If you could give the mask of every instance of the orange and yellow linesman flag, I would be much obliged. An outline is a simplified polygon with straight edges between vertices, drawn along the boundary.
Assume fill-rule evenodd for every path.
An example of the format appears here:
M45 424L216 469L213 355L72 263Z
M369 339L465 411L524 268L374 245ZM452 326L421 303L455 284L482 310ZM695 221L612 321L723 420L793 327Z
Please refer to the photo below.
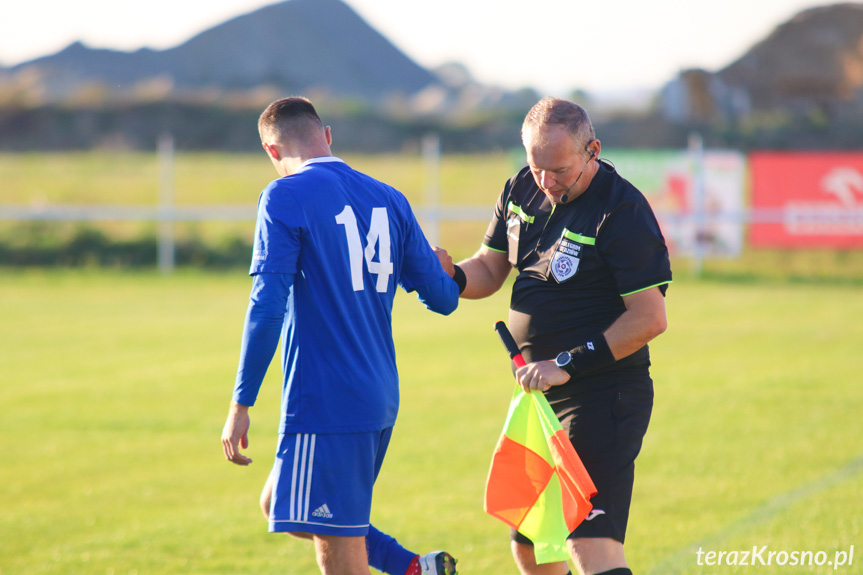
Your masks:
M520 386L516 386L502 434L493 455L486 487L484 508L486 512L515 528L533 542L536 561L541 564L569 559L566 537L582 522L592 509L590 498L598 492L544 395L537 390L527 394ZM502 321L495 326L517 366L524 363L513 341Z

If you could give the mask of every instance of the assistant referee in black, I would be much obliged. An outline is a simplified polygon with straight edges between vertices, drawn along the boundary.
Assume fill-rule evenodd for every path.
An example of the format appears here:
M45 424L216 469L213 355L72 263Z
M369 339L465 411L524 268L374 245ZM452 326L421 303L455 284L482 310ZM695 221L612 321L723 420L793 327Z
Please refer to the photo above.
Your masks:
M483 243L477 254L455 266L445 250L436 249L442 264L460 285L464 299L484 298L499 290L514 267L518 272L512 291L508 325L528 364L515 373L522 388L543 390L598 489L590 516L568 537L573 562L582 575L632 575L625 558L624 543L634 479L634 464L649 423L653 402L648 343L667 328L664 296L672 278L667 248L653 211L642 194L600 157L601 147L585 109L567 100L544 98L527 113L521 133L529 164L505 184ZM536 565L531 541L514 531L511 548L520 572L526 575L566 575L566 562Z

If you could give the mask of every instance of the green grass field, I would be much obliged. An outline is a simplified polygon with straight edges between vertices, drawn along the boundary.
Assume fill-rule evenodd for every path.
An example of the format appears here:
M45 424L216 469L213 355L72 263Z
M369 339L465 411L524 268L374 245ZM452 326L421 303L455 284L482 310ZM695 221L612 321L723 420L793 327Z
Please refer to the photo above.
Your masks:
M0 384L3 510L0 514L0 574L167 574L316 573L309 544L268 533L256 502L275 448L280 370L274 364L252 417L249 469L225 463L218 440L230 397L249 282L243 271L220 274L183 271L172 276L94 271L17 271L0 269ZM637 574L863 573L863 393L859 384L863 366L863 296L857 284L720 281L682 278L671 287L667 299L670 329L652 345L657 402L637 470L636 489L627 543L629 561ZM508 552L507 527L482 512L483 488L492 449L501 430L513 384L504 352L491 326L506 315L507 296L503 293L482 302L467 302L449 319L431 315L411 295L398 297L394 317L403 395L399 424L377 488L373 522L419 552L444 547L455 554L465 575L516 573ZM695 551L741 551L764 546L773 551L823 551L829 560L854 545L857 550L852 567L698 567Z
M96 152L0 154L0 189L3 193L1 202L14 204L49 203L152 205L159 200L159 163L155 153ZM277 175L263 150L245 154L209 153L177 153L173 164L175 200L178 205L255 203L261 190ZM441 158L440 182L442 202L485 205L498 193L517 164L511 154L501 152L478 155L452 155ZM427 180L427 170L419 154L393 155L344 155L344 159L357 169L376 175L403 192L414 203L422 200Z
M0 153L0 204L24 205L87 204L153 206L159 201L159 168L156 154L96 151L74 153ZM263 152L252 151L246 154L207 153L177 153L174 164L174 189L176 206L221 205L246 206L252 214L260 191L276 174ZM863 250L832 251L816 250L745 250L742 258L704 261L703 272L705 276L747 281L766 278L807 282L827 280L863 286ZM471 155L444 155L440 165L440 200L443 205L482 206L491 212L494 201L521 159L519 151ZM154 236L156 226L153 222L28 222L0 221L0 246L40 245L68 241L84 226L105 232L111 239L126 240ZM404 153L389 155L345 155L344 159L356 168L379 177L402 191L415 207L424 205L428 172L419 154ZM177 240L195 238L211 245L220 245L227 240L239 238L251 243L254 222L222 222L179 222L175 229ZM441 222L440 243L458 259L470 256L479 246L489 221ZM689 264L685 261L681 270L688 272Z
M316 573L309 544L268 533L256 503L275 449L280 373L274 364L253 416L250 469L226 464L218 441L230 396L250 281L242 269L216 274L181 269L175 276L99 270L0 270L0 385L3 511L0 515L0 574ZM696 551L733 552L765 547L772 551L824 553L825 562L856 546L855 564L834 571L863 574L863 393L861 389L863 326L863 252L747 252L742 259L706 261L701 280L694 278L687 261L677 261L668 301L669 331L652 345L656 386L655 414L637 468L636 492L627 543L629 561L638 575L745 573L750 567L698 565ZM403 392L400 420L378 487L373 522L419 552L444 547L456 554L465 575L515 573L507 545L508 528L482 512L483 489L491 453L503 424L513 384L505 355L491 325L506 316L507 294L479 302L466 302L450 319L431 315L409 295L397 299L395 329ZM153 154L0 154L1 203L154 204L158 195L158 167ZM259 191L275 174L262 153L245 155L179 154L175 167L177 204L254 204ZM444 157L440 179L444 204L490 205L514 167L511 155ZM396 185L416 205L422 203L426 175L419 156L346 157L351 164ZM486 221L443 224L441 242L459 259L479 246ZM178 231L215 241L231 235L251 237L251 222L198 224ZM108 222L100 225L114 238L137 236L153 224ZM779 567L755 566L761 573L831 573L835 566ZM19 223L1 223L0 238L15 242ZM76 226L51 223L53 234Z
M95 152L22 154L0 153L0 204L27 205L87 204L153 206L158 203L160 174L157 155L151 153ZM177 153L173 164L175 202L177 206L204 205L245 206L252 215L260 192L277 175L263 151L245 154L205 153ZM443 156L440 168L440 201L444 204L486 206L490 215L494 201L517 163L508 152L486 154ZM99 229L115 239L126 240L155 234L156 225L151 222L64 222L32 223L0 220L0 245L43 244L50 238L70 239L82 226ZM419 154L406 153L395 155L347 155L343 158L357 169L376 175L403 192L415 207L425 203L428 170ZM227 238L241 238L251 243L254 222L181 222L176 225L176 239L198 238L216 246ZM468 256L478 247L488 221L473 222L443 222L440 227L440 239L460 257Z

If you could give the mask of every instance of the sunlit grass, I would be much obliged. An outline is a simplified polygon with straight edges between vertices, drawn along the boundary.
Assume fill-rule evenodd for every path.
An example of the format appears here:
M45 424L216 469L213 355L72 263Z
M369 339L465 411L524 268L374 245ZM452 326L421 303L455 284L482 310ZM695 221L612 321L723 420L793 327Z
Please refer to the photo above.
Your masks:
M238 468L224 462L218 439L229 401L250 281L242 270L225 274L183 272L167 277L144 273L0 270L0 404L5 408L0 437L5 459L0 471L5 506L0 517L0 573L316 573L313 554L305 542L268 534L256 503L275 449L280 371L275 363L252 415L251 468ZM634 573L714 573L696 565L693 544L727 551L761 545L790 550L862 549L863 473L859 415L863 409L860 387L863 296L855 286L679 280L668 291L669 330L651 346L656 393L654 416L637 467L636 490L626 547ZM373 521L418 552L444 547L457 555L465 574L517 573L508 554L507 528L482 512L482 495L490 457L504 419L513 384L505 353L491 326L506 315L506 289L488 301L465 301L449 319L430 314L410 295L398 296L394 318L402 391L400 419L377 488ZM828 573L816 570L784 567L782 573Z

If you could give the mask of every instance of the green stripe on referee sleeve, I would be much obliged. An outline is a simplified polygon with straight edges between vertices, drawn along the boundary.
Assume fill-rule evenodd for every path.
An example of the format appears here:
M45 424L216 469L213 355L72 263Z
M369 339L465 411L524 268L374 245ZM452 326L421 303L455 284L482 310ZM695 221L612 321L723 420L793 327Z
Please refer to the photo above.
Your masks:
M564 229L563 237L572 241L587 245L595 245L595 238L593 238L574 233L568 230Z
M636 290L623 294L619 294L623 297L644 291L650 289L654 287L658 287L662 285L670 285L673 281L665 281L667 282L662 282Z
M530 224L534 222L534 216L531 216L525 213L520 206L515 205L511 200L508 205L508 209L519 216L522 220Z

